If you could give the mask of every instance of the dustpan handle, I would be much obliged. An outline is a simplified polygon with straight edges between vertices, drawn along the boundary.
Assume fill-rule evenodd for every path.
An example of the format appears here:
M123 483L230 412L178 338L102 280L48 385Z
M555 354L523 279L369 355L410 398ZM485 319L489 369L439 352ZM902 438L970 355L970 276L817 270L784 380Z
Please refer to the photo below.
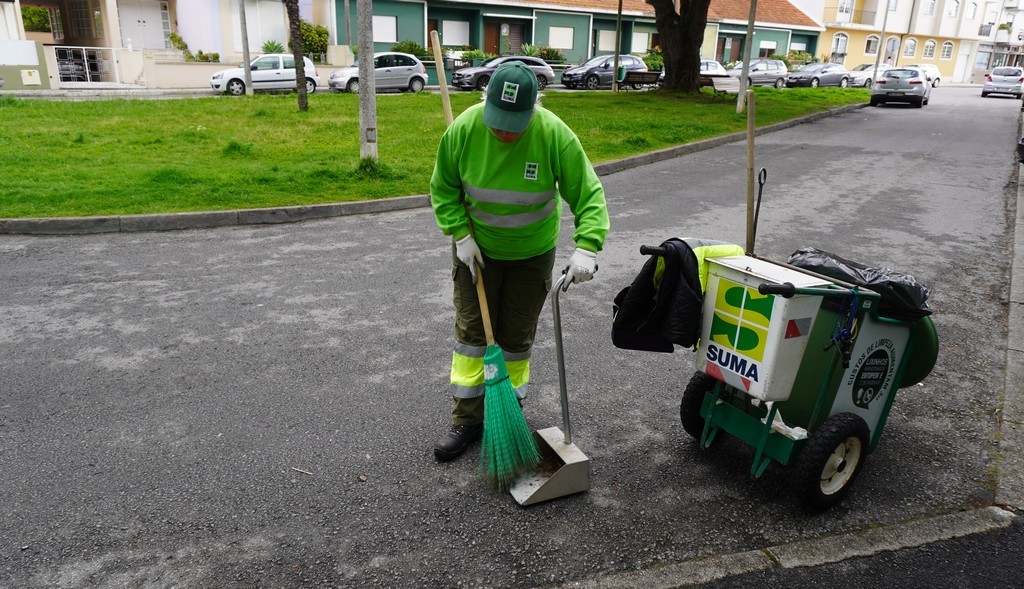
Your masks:
M556 357L558 370L562 414L563 422L564 444L572 444L566 381L564 355L562 341L562 334L559 303L559 295L568 279L568 275L566 271L555 283L551 291L551 303L555 340Z

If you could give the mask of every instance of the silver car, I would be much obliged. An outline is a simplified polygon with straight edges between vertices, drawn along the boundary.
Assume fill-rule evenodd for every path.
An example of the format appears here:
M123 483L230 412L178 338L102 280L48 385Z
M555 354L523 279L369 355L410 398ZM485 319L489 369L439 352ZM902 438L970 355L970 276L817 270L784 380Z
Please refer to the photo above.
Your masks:
M1009 94L1019 99L1024 93L1024 69L1017 67L997 67L988 75L982 89L981 96L986 97L992 94Z
M293 54L266 54L253 59L250 64L252 86L254 91L294 89L296 85L295 61ZM237 96L245 94L245 73L243 67L238 67L218 71L212 75L210 83L215 91L228 93ZM320 84L320 79L313 63L308 57L304 57L304 73L306 77L306 93L313 93Z
M850 75L850 86L861 86L870 88L877 77L881 75L886 71L892 67L883 63L878 64L877 69L873 63L859 64L849 71ZM876 70L878 73L876 76Z
M423 90L428 81L426 67L418 58L410 54L394 52L380 52L374 54L374 72L376 90L407 90L414 93ZM338 91L346 91L354 93L359 91L359 79L358 62L350 66L339 69L332 73L329 79L329 88Z
M894 68L888 70L876 81L871 93L870 106L876 106L883 103L895 102L908 103L919 109L928 103L932 86L926 75L922 70L913 68Z
M777 88L782 88L786 86L788 75L788 69L785 63L780 60L770 59L759 59L751 62L748 74L748 85L762 85L773 86ZM741 77L742 71L742 63L737 63L734 67L727 72L729 76L737 77Z
M452 73L452 86L464 90L484 90L497 67L508 62L522 62L535 73L539 90L543 90L550 84L555 82L555 75L550 65L540 58L525 56L503 56L490 59L477 66L461 68Z

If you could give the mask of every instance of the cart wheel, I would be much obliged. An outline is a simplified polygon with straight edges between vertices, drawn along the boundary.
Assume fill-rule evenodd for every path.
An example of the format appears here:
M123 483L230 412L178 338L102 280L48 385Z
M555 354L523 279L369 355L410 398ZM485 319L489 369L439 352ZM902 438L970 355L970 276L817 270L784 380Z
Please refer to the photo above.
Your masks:
M867 453L869 430L863 418L850 413L839 413L828 418L810 438L804 447L797 461L799 491L805 507L812 511L820 511L838 503L845 495L860 471Z
M682 396L680 407L680 417L683 429L690 435L699 441L702 435L706 420L700 415L700 410L705 394L713 390L717 381L713 377L701 372L695 372L685 389Z

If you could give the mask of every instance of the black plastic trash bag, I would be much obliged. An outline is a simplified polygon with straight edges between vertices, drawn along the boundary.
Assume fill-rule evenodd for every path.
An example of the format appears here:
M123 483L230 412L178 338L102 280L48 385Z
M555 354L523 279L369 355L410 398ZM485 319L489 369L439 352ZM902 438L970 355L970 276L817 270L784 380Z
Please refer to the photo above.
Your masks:
M787 261L792 265L832 278L868 288L881 296L879 314L883 316L911 322L933 313L926 302L930 294L930 289L919 283L913 276L883 267L872 267L845 259L829 252L809 247L796 250Z

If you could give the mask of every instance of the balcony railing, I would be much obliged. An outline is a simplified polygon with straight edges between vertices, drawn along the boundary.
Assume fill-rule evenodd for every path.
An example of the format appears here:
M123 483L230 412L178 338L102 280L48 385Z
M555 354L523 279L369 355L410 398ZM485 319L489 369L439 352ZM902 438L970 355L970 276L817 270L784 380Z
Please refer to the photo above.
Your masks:
M824 9L823 18L824 23L842 23L868 25L875 25L876 11L853 10L849 10L833 7Z

